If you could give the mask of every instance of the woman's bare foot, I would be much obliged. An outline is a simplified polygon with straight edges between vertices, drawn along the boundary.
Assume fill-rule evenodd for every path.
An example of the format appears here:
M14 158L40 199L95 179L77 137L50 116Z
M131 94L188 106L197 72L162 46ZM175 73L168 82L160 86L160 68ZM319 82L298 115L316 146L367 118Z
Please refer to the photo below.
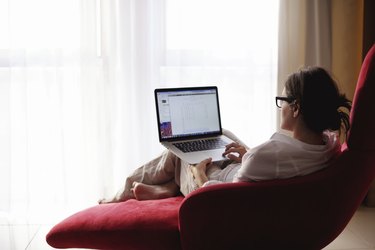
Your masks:
M133 193L131 189L131 192L126 192L122 190L118 192L114 197L109 199L105 198L99 200L98 203L98 204L102 204L115 203L122 202L126 201L130 199L134 199L135 198Z
M105 204L110 203L110 200L106 199L107 198L103 198L98 200L98 204Z
M173 197L177 195L179 191L179 188L176 183L173 180L169 182L161 185L150 185L137 182L133 182L133 193L136 199L139 200L146 200L161 199L166 198Z

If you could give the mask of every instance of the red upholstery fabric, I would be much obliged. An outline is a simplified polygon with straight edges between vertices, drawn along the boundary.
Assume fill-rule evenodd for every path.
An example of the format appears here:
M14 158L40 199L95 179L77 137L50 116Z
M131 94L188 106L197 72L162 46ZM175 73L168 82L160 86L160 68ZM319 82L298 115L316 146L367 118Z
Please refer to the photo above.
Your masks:
M369 185L375 174L375 157L370 158L362 154L352 154L346 151L342 155L339 160L328 169L308 176L284 180L279 180L255 183L237 183L213 186L196 191L186 198L181 206L179 219L180 231L183 249L321 249L337 237L345 227L365 196ZM366 168L355 168L366 162Z
M351 126L350 135L348 141L348 146L353 149L360 150L375 150L375 140L367 138L369 133L375 128L375 65L375 44L367 54L362 66L357 84L353 102L353 107L351 117Z
M342 147L343 153L326 169L307 176L283 180L248 183L234 183L211 186L197 190L185 198L179 197L153 201L139 201L131 200L120 204L99 205L80 212L66 219L52 228L46 239L51 246L61 248L132 249L178 249L182 248L186 250L217 249L320 249L326 246L341 233L362 201L375 177L375 75L375 44L363 63L356 90L351 117L352 128L349 135L347 144Z
M174 250L180 248L180 241L178 227L178 210L183 197L172 198L154 201L144 201L130 200L126 202L112 204L98 205L79 212L67 218L52 228L46 237L48 244L56 248L67 248L71 247L78 248L115 249L130 249L167 249Z

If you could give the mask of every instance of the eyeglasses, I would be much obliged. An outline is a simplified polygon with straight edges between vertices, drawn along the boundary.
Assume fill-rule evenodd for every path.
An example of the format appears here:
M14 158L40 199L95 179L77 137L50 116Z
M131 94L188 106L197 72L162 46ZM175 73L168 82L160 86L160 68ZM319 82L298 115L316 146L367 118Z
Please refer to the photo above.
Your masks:
M285 101L289 103L290 103L296 100L294 97L284 97L276 96L275 98L276 102L276 106L279 108L283 107L282 106L283 101Z

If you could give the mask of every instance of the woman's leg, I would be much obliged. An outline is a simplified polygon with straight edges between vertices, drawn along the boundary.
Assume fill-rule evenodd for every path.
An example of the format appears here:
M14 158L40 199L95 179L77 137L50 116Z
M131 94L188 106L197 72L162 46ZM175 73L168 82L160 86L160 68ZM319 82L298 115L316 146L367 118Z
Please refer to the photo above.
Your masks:
M193 191L199 188L194 178L191 167L186 163L182 163L181 165L179 179L178 177L178 181L180 188L180 192L185 196L192 192ZM219 177L222 170L222 164L223 166L226 162L226 161L223 161L219 162L214 162L210 164L207 168L206 174L209 180L219 180Z
M155 188L159 190L163 189L170 188L170 193L174 193L175 187L170 184L168 185L163 185L172 182L179 186L179 182L174 181L177 175L179 180L181 160L169 151L164 151L160 156L135 170L126 180L125 184L122 189L118 191L114 197L110 199L104 199L99 201L100 204L107 203L121 202L129 199L136 198L133 192L135 187L134 183L140 183L155 186ZM145 190L144 186L141 185L138 191L141 190ZM138 195L140 198L141 196L139 193ZM157 187L160 185L162 187Z

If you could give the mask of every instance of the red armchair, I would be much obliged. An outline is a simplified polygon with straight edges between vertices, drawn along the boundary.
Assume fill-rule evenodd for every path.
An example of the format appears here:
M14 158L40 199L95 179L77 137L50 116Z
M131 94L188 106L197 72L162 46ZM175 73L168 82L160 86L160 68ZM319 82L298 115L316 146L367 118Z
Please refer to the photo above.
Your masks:
M234 183L217 185L199 189L186 197L177 197L153 201L141 201L131 200L121 203L94 206L67 218L51 229L47 236L47 241L51 246L59 248L143 249L319 249L325 247L341 233L363 200L375 175L375 44L368 54L362 66L356 89L351 116L351 128L347 142L342 148L342 153L336 161L326 169L307 176L283 180L277 180L253 183Z

